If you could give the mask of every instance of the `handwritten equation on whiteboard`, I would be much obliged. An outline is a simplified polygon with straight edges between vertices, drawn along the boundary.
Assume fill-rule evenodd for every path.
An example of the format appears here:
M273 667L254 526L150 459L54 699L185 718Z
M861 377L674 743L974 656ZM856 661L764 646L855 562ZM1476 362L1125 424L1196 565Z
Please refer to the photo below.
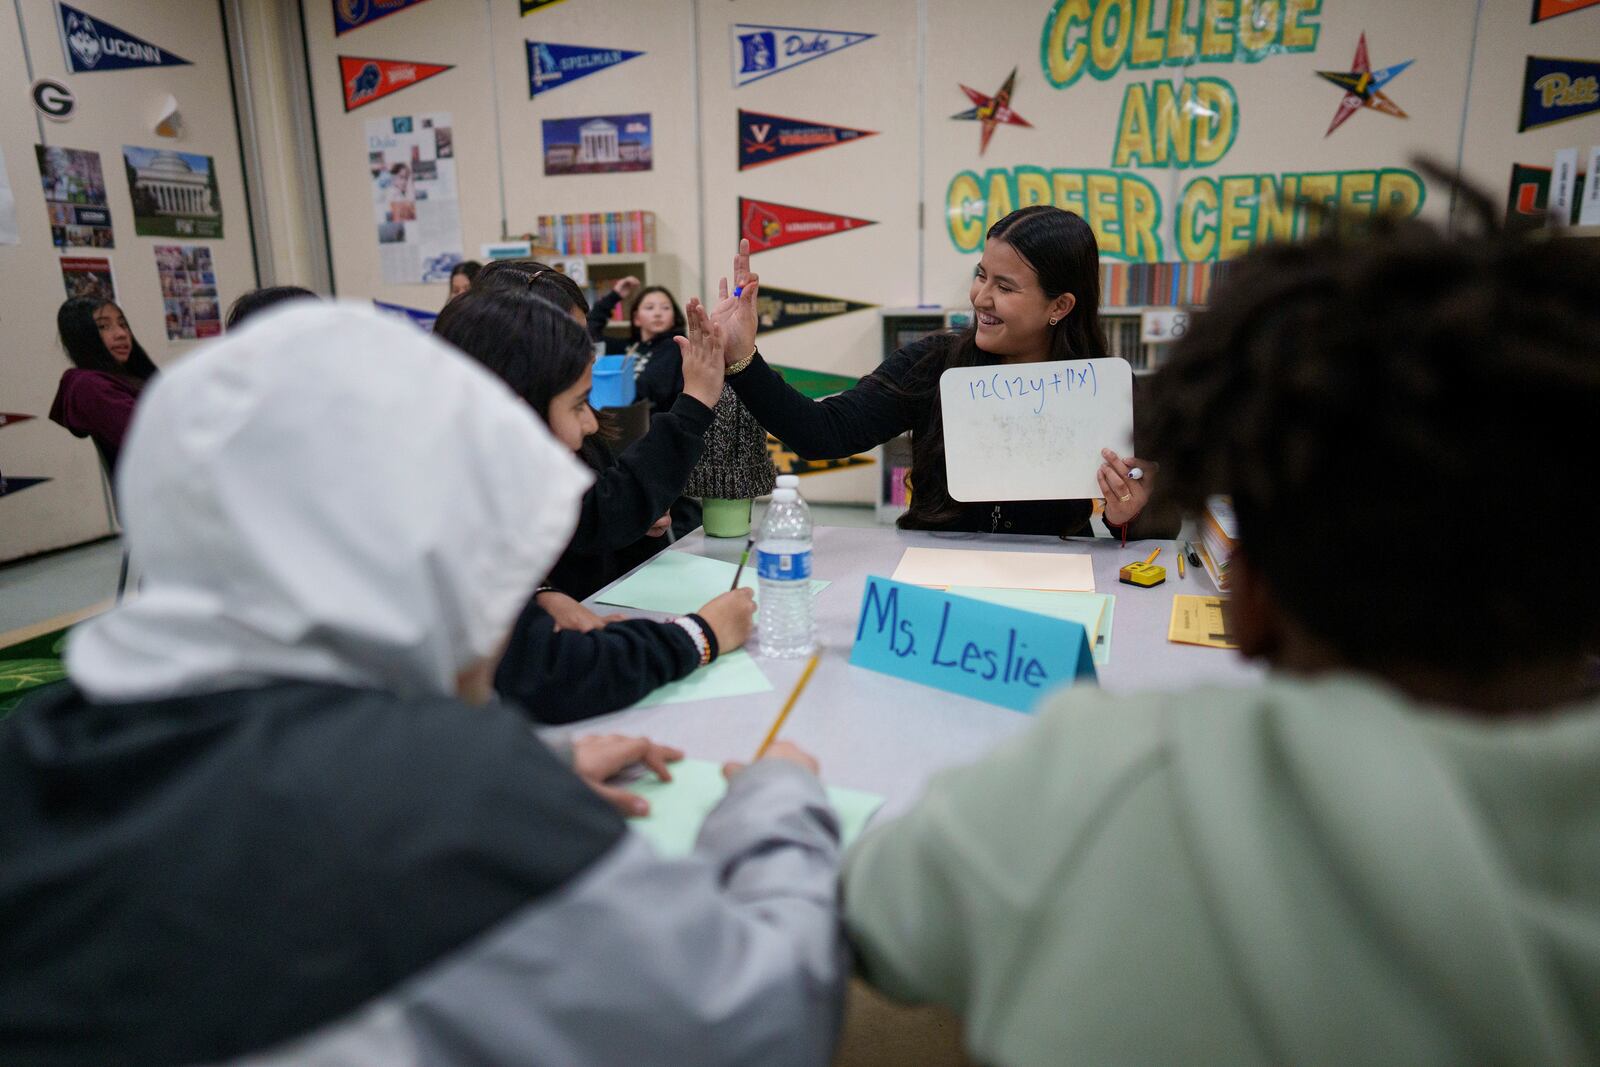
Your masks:
M1021 500L1083 499L1101 495L1096 476L1104 447L1126 456L1133 454L1132 368L1125 360L1109 358L949 369L941 375L940 387L949 492L955 500L977 502Z
M1009 368L996 371L986 379L979 379L968 383L969 396L975 400L1009 400L1035 397L1034 415L1041 414L1052 396L1060 397L1063 392L1085 391L1098 394L1097 372L1093 361L1086 361L1080 365L1060 364L1068 368L1065 372L1055 371L1046 376L1014 374Z

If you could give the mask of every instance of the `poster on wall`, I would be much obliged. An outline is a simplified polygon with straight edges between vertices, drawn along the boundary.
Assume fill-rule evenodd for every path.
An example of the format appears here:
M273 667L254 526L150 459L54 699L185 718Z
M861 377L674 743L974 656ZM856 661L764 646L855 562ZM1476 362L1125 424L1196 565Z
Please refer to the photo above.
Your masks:
M875 34L836 30L748 24L733 24L731 30L733 83L736 88L817 59L821 59L873 38Z
M845 216L761 200L740 197L738 203L740 236L749 240L752 254L873 225L876 221Z
M543 120L544 172L547 176L648 171L652 169L651 116L647 113L603 115Z
M339 60L345 112L349 112L452 69L452 65L438 64L419 61L391 60L340 55Z
M1600 60L1529 56L1526 60L1520 119L1518 132L1544 127L1600 111Z
M447 281L452 268L464 259L450 113L440 112L370 120L366 125L366 142L382 278L388 284L409 284Z
M20 243L15 204L15 195L10 181L3 149L0 149L0 244L8 244L15 245Z
M220 335L223 331L214 264L210 247L205 245L158 246L153 249L164 303L166 333L169 340L196 340Z
M163 149L123 146L122 150L135 219L135 233L140 236L213 238L224 237L220 194L212 157Z
M1542 21L1588 8L1600 5L1600 0L1535 0L1531 22L1536 24Z
M61 41L69 72L74 73L182 65L192 65L189 61L103 20L92 19L87 13L59 1L55 4Z
M426 0L332 0L336 36L357 29L388 16L421 3Z
M876 135L877 131L846 127L738 109L739 170L744 170Z
M43 192L50 220L53 244L59 248L78 247L114 248L114 238L100 158L98 152L40 145L36 150Z
M60 266L67 298L90 297L113 301L117 300L110 261L103 257L61 257Z

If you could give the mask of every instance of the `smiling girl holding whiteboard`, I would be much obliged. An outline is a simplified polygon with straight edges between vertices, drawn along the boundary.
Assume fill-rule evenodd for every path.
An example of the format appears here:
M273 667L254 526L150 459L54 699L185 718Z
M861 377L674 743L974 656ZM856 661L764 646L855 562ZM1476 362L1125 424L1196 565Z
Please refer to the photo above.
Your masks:
M992 227L970 289L975 324L964 332L933 335L896 352L852 389L821 401L810 400L791 387L754 350L757 278L748 272L748 245L742 242L733 270L741 296L724 298L712 316L725 324L728 379L745 405L766 428L804 459L845 458L910 431L913 435L912 498L901 527L1025 534L1090 534L1091 499L955 500L950 493L946 471L946 435L939 397L940 376L949 369L1104 358L1107 351L1099 317L1099 250L1091 228L1077 215L1050 206L1034 206L1012 212ZM1131 538L1159 535L1138 520L1150 496L1149 464L1105 450L1095 479L1105 500L1105 520ZM1142 467L1145 477L1129 477L1133 467ZM992 456L998 471L1006 456ZM1084 442L1090 449L1111 442Z

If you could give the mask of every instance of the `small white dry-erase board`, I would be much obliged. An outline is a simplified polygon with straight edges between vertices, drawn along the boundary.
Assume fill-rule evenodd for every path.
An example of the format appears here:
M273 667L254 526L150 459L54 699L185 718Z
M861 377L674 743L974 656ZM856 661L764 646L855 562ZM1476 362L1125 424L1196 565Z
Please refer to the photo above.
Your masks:
M1079 499L1103 496L1095 475L1102 462L1101 448L1109 448L1125 457L1133 455L1133 373L1130 364L1120 357L948 369L941 375L940 388L949 493L956 501L989 501Z

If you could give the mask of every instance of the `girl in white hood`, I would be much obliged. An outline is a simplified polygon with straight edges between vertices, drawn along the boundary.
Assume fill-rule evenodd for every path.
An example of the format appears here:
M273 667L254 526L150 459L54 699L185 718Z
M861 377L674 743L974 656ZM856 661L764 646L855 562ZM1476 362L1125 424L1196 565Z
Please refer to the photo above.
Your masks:
M842 974L835 908L837 828L808 756L790 747L736 775L689 861L666 863L508 707L481 703L509 625L568 537L589 475L500 382L437 340L367 309L304 303L270 314L174 366L144 398L118 472L127 541L144 568L143 594L76 631L67 653L70 682L30 700L0 727L0 1063L823 1063L836 1031ZM662 770L663 750L603 744L577 760L593 779L640 755Z

